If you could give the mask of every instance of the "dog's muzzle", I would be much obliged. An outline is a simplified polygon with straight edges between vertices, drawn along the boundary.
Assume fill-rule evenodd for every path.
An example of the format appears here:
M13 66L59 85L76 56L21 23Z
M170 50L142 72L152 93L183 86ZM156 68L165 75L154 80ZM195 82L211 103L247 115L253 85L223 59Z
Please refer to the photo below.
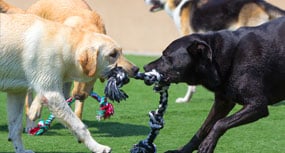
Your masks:
M113 101L115 101L120 102L121 100L125 100L129 97L128 96L124 91L120 89L121 87L129 82L129 79L126 71L121 67L116 67L112 69L107 75L108 80L105 89L104 94L105 92L106 97Z

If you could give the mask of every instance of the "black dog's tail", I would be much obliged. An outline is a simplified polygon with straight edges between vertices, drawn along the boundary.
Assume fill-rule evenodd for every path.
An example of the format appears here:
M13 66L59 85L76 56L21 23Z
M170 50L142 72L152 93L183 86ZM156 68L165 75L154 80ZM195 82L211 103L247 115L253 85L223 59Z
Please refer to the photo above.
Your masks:
M272 19L278 18L284 16L285 16L285 10L283 10L263 0L259 1L258 3L268 14L271 20Z

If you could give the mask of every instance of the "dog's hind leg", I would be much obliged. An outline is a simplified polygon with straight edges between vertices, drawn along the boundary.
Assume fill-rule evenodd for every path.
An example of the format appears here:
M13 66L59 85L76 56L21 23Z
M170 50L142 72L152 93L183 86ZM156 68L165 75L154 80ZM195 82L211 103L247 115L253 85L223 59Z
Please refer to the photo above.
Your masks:
M83 123L75 114L65 101L62 93L61 95L60 92L43 92L44 99L46 99L46 102L49 109L54 116L66 126L70 129L72 133L76 136L79 142L83 142L87 147L87 148L93 152L98 153L107 153L111 152L111 148L107 146L102 145L95 141L92 137L86 126Z
M192 152L195 150L197 150L200 145L207 136L217 121L226 116L227 116L230 111L234 108L235 104L236 103L232 103L226 100L221 98L222 97L217 94L216 93L215 101L207 118L201 127L198 131L192 138L180 151L182 153L187 153ZM166 153L172 153L172 151L170 151Z
M24 146L23 145L21 136L22 132L22 120L24 104L26 94L25 92L23 93L7 93L7 102L8 118L8 122L9 136L8 140L13 142L15 151L17 153L33 153L33 151L29 150L24 150Z
M187 91L184 97L181 97L176 99L176 103L182 103L189 102L191 99L193 95L196 90L196 86L188 86Z
M265 117L269 114L266 102L263 102L259 101L258 103L254 103L245 105L244 106L241 110L234 114L228 117L218 120L210 131L210 132L200 145L198 150L200 150L197 152L206 153L212 153L217 143L219 138L229 129L235 127L253 122L263 117Z

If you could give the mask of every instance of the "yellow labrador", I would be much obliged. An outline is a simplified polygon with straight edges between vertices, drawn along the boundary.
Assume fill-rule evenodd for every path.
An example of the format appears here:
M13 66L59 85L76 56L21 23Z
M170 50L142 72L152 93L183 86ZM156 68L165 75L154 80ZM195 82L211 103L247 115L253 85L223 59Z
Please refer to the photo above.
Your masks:
M65 24L66 25L84 30L89 31L106 34L105 26L103 21L99 14L91 9L89 5L83 0L56 0L58 1L50 0L40 0L30 6L27 10L23 10L5 2L4 0L0 0L0 12L5 13L27 13L34 14L43 18ZM75 81L73 85L72 96L73 96L80 100L80 101L77 100L75 104L75 113L81 120L82 117L84 101L88 96L94 85L95 80L86 83L84 82L79 82ZM42 105L39 98L36 97L31 105L32 98L31 92L29 92L28 97L29 104L26 104L26 111L30 119L34 120L40 117ZM120 63L123 68L132 76L134 72L132 64L124 62L126 63ZM64 88L64 92L65 98L69 98L70 94L71 83L65 83ZM33 123L27 119L26 131L33 127ZM30 110L29 108L30 103L31 104Z
M75 81L86 82L91 81L97 78L103 78L106 73L117 64L122 63L131 63L123 57L121 49L116 42L106 35L90 32L86 32L44 19L38 17L30 14L1 14L0 31L0 90L7 93L8 108L7 106L9 125L9 139L13 142L16 153L31 153L33 151L25 150L21 140L23 108L25 96L28 89L33 90L37 95L47 106L53 115L69 128L79 141L84 143L89 150L96 153L107 153L111 151L110 147L99 144L91 137L90 133L82 122L71 109L65 101L62 89L65 81Z

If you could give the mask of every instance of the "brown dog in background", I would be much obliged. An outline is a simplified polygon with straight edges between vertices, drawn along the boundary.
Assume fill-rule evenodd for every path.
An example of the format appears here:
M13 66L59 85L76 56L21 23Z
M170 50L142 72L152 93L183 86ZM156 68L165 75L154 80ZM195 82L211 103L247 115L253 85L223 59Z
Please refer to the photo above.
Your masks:
M208 31L215 31L223 29L234 30L244 26L256 26L271 20L285 15L285 11L278 8L263 0L199 0L145 0L146 3L152 6L150 10L152 12L156 12L161 10L165 10L172 18L177 28L182 36L198 32L201 33ZM176 101L178 103L189 102L196 89L196 86L188 86L187 92L183 98L177 98Z
M50 0L39 0L34 4L30 6L27 10L23 10L14 6L13 6L2 0L0 0L0 13L25 13L34 14L43 18L46 19L57 22L86 31L94 32L104 34L106 34L105 26L102 19L98 13L92 10L90 6L83 0L56 0L58 1ZM94 86L95 80L93 80L87 83L83 83L75 81L74 86L72 92L72 96L78 99L75 104L75 114L82 120L83 105L84 100L86 99ZM30 119L35 120L40 116L42 105L40 101L36 96L32 104L29 111L29 109L32 99L32 95L30 92L27 97L28 97L29 104L26 104L26 110ZM133 76L135 71L138 71L133 69L139 69L131 64L132 63L126 62L124 63L117 63L121 66L130 74L128 75ZM65 98L70 97L70 93L71 83L66 83L64 87ZM33 123L27 122L30 124L26 126L26 130L28 130L32 127Z

